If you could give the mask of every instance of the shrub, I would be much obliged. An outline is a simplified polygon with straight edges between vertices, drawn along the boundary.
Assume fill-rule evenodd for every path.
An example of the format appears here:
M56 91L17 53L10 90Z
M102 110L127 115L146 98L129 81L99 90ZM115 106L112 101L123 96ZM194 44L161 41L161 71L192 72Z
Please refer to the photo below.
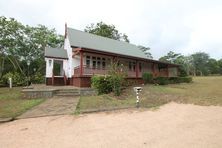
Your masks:
M169 83L173 84L176 83L188 83L192 82L192 77L173 77L169 78Z
M159 84L160 85L165 85L169 84L168 78L166 77L158 77L156 78L155 79L155 83Z
M153 79L153 75L150 73L145 72L144 74L143 72L142 78L145 84L150 83L151 83Z
M44 83L45 79L44 74L43 76L40 72L36 72L32 78L31 76L31 82L38 84Z
M124 79L126 76L127 75L126 72L125 68L123 64L119 64L117 60L116 62L112 63L111 62L110 68L108 74L109 72L111 82L110 82L112 86L112 90L116 96L119 96L121 93L121 89L123 85L124 87Z
M181 81L180 77L171 77L170 76L169 81L170 84L181 83Z
M123 67L124 69L123 65L119 65L116 63L112 63L109 71L109 75L107 76L102 76L94 75L91 79L91 83L93 88L97 89L98 94L105 94L109 93L113 91L115 95L119 96L121 94L121 90L124 85L124 79L126 74L124 72ZM125 83L125 85L129 85L127 84Z
M192 77L179 77L181 81L181 83L188 83L192 82Z
M99 95L102 94L106 94L111 92L112 90L111 77L109 76L104 76L94 75L91 79L91 81L92 87L96 89Z
M112 88L112 89L115 95L118 96L121 94L121 87L123 86L123 82L124 78L122 76L118 75L114 75L110 76L111 83L110 81Z
M11 73L13 72L9 72L5 74L2 78L2 80L5 85L9 84L9 82L8 81L10 77L12 78L12 82L13 86L21 86L26 84L27 80L27 79L22 76L22 75L17 72Z

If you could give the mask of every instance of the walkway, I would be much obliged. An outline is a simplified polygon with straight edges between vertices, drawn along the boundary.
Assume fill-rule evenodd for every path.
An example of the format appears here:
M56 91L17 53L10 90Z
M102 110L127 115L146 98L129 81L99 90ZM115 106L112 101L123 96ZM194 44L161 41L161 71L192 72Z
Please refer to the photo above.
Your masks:
M47 99L42 103L40 105L36 106L30 110L29 110L20 116L16 118L20 119L23 118L28 118L39 117L46 116L61 115L70 114L74 113L75 110L79 100L79 96L74 96L76 97L55 97L48 99Z

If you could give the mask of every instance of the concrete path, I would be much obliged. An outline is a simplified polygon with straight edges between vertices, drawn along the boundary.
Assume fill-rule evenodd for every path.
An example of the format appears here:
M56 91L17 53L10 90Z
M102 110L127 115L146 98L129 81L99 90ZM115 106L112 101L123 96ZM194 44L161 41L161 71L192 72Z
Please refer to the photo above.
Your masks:
M73 97L54 97L46 100L42 103L40 105L36 106L30 110L29 110L20 116L16 118L18 119L27 118L39 117L46 116L62 115L75 113L74 112L75 110L79 100L79 96L75 96Z

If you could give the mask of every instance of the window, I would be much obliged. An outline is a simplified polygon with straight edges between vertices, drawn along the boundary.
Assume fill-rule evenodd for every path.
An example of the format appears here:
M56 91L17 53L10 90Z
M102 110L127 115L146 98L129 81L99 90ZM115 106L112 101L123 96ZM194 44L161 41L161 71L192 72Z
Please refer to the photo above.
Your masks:
M100 69L101 67L101 58L99 57L97 57L97 68Z
M49 60L49 67L51 67L52 61L53 60Z
M105 58L102 58L102 68L105 69L106 65L106 63Z
M86 56L86 67L89 68L90 66L90 56Z
M96 57L92 57L92 68L94 68L95 70L96 66Z
M137 63L133 62L133 70L135 73L136 69L136 64Z
M132 69L132 62L129 62L129 71L133 70Z
M139 70L141 73L142 69L142 65L143 64L139 63Z

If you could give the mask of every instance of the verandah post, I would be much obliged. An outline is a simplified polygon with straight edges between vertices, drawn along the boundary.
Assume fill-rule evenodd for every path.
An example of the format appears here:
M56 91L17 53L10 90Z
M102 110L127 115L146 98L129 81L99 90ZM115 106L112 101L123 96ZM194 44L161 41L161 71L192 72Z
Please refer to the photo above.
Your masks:
M83 51L80 50L80 76L84 75L83 74Z
M139 71L138 66L138 61L136 61L136 78L138 78L138 69Z

